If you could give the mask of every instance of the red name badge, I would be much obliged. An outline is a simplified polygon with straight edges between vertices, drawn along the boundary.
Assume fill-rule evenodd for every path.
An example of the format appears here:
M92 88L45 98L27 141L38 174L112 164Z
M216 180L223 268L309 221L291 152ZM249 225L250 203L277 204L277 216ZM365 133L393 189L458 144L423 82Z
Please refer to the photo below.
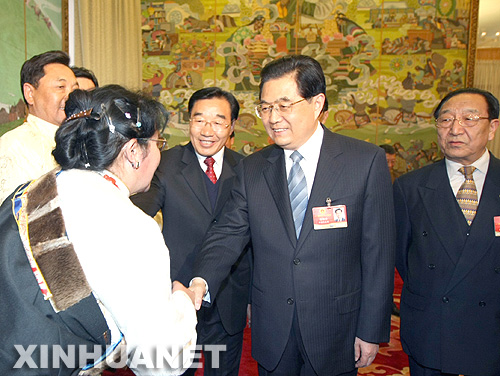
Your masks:
M500 236L500 216L495 216L494 219L494 224L495 236L498 237Z
M336 205L338 206L333 206L315 207L312 209L313 213L313 217L314 229L318 230L336 228L344 228L348 226L347 218L346 205Z

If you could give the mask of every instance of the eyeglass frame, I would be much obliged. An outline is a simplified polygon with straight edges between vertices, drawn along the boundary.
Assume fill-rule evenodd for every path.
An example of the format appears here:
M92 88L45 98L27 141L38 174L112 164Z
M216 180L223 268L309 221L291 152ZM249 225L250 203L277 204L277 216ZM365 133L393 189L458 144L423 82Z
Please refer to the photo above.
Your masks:
M262 110L262 105L266 104L271 106L269 113L270 114L265 116L271 116L273 110L274 110L283 117L283 114L279 108L279 102L284 102L283 100L279 100L271 103L261 103L255 106L255 112L258 118L262 120L262 115L259 111L259 108L261 112ZM291 110L295 104L297 104L303 101L308 100L308 98L303 98L299 100L288 104L286 108Z
M168 140L162 137L158 138L160 139L146 138L141 138L139 139L144 140L156 142L156 145L160 151L162 151L166 148Z
M480 116L472 114L467 114L469 115L465 115L465 118L469 117L469 119L474 121L474 125L467 125L463 123L464 117L458 118L454 116L448 119L451 120L450 125L444 127L438 124L440 118L442 118L440 115L439 117L434 119L436 127L442 129L448 129L452 128L455 121L458 121L459 125L465 128L471 128L477 126L478 122L481 120L490 120L490 116ZM473 115L473 119L471 118Z
M228 123L224 123L221 121L218 125L218 120L215 120L209 121L203 118L202 118L196 121L203 123L201 125L195 124L192 123L197 119L193 118L190 118L189 121L191 125L198 129L198 128L201 129L208 124L212 129L213 130L217 132L221 132L227 129L232 123L232 121ZM220 128L220 125L224 126L224 128ZM216 125L214 129L214 124Z

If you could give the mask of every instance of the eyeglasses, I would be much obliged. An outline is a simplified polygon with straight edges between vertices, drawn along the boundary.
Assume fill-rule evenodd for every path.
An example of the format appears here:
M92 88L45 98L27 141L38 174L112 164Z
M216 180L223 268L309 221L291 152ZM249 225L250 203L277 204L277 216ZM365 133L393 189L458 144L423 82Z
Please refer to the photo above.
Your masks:
M484 117L472 114L467 114L459 118L452 116L441 116L435 119L436 127L441 128L447 129L452 127L456 119L462 127L472 127L476 126L479 120L488 119L490 117Z
M201 129L206 125L208 124L215 132L221 132L228 128L230 124L220 120L207 121L206 119L199 117L195 117L190 119L190 123L193 128L197 129Z
M282 115L286 114L291 113L293 105L294 105L306 100L308 98L303 98L299 100L294 102L282 100L277 101L273 103L261 103L255 107L255 111L257 116L262 119L271 116L273 108L278 114Z
M159 139L155 139L149 138L148 141L156 142L156 145L160 151L163 151L167 145L167 140L161 137Z

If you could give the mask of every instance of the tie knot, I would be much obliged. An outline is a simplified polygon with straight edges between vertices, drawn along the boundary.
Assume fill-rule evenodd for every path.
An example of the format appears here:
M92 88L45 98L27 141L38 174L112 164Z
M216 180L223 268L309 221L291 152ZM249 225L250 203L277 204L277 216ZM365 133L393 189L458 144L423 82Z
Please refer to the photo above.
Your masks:
M213 167L213 166L215 162L214 158L212 157L207 157L204 161L205 164L209 167Z
M290 157L294 163L300 162L303 158L303 157L298 151L294 151L290 156Z
M473 172L477 169L473 166L464 166L459 169L459 170L465 177L467 179L472 179Z

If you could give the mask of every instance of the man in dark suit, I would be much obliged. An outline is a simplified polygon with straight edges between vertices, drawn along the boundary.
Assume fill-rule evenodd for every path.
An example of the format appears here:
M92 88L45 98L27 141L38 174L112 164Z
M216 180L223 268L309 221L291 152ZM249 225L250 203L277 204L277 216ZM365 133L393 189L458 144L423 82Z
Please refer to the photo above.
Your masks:
M239 256L245 244L251 239L254 256L252 287L252 355L258 362L260 375L355 375L358 367L369 366L378 352L378 343L389 341L394 268L394 219L390 179L383 150L374 145L330 132L318 120L324 106L326 86L322 68L316 60L306 56L288 56L269 63L261 72L260 103L256 109L274 144L246 158L241 162L237 180L220 221L211 228L204 243L197 266L191 288L196 294L195 303L212 302L232 264ZM343 206L347 221L341 228L334 220L332 210L334 206Z
M397 268L404 282L401 301L401 338L404 350L409 356L411 376L430 375L500 375L500 238L495 233L494 224L500 224L500 161L488 152L486 146L488 141L493 139L499 123L499 101L490 93L476 89L462 89L448 94L440 103L434 113L439 144L445 159L402 176L395 181L394 193L397 229Z
M172 280L178 280L188 284L192 277L195 258L199 251L204 237L210 225L218 220L223 206L227 200L236 176L235 168L242 156L224 146L232 131L239 112L239 104L233 95L216 87L209 87L195 92L190 99L188 105L190 116L190 142L185 146L177 146L162 153L160 164L155 174L149 191L132 197L132 201L153 217L161 208L163 217L163 233L165 241L170 251ZM217 304L203 309L198 314L198 344L227 345L226 350L219 353L220 357L220 365L212 364L211 352L205 351L205 375L238 375L249 292L250 266L250 256L247 252L233 262L231 273L224 280L217 296ZM195 368L186 372L194 374Z

